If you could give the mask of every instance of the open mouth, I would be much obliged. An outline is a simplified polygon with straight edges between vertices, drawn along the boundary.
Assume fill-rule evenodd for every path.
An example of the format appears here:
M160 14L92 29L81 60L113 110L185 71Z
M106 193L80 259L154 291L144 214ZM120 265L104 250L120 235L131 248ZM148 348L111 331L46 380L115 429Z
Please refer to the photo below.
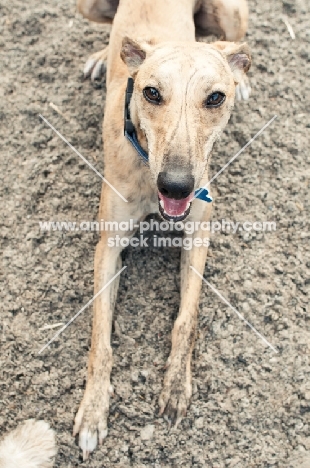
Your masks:
M165 220L177 222L183 220L189 215L191 207L191 202L194 196L193 191L188 197L179 200L171 198L166 197L159 192L158 191L159 205L159 211L161 215Z

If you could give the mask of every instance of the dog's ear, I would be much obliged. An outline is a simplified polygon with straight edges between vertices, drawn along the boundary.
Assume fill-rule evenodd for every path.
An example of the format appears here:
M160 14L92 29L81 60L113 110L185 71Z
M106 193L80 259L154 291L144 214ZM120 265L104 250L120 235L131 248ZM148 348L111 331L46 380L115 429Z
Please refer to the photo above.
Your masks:
M225 56L232 71L236 82L238 83L244 73L247 73L250 68L251 64L251 55L249 46L246 43L238 44L231 42L219 41L212 44L213 47L222 52L223 55Z
M148 52L150 51L151 47L148 43L144 41L142 42L138 42L129 38L125 36L122 42L121 57L124 62L127 66L131 75L135 74L140 66L144 61L146 57Z

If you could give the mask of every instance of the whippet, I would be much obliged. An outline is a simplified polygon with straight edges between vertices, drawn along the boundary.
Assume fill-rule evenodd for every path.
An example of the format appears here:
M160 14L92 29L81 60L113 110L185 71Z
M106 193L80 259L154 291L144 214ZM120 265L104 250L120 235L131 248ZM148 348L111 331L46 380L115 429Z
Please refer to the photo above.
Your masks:
M105 177L128 200L127 204L104 182L102 189L99 217L107 221L123 222L131 219L142 220L150 213L158 212L166 220L179 221L183 220L208 221L211 213L211 199L206 190L198 191L208 183L208 167L213 146L228 122L234 103L237 84L241 97L248 97L249 88L245 76L250 67L250 53L247 45L223 41L209 44L194 41L196 29L201 34L216 33L231 41L239 40L246 32L248 11L245 0L120 0L80 0L78 6L80 12L89 19L99 22L113 21L107 55L107 92L103 128ZM172 332L172 345L159 402L160 412L177 424L185 414L191 397L191 356L194 344L201 280L191 267L203 275L208 249L198 243L190 250L181 249L181 297L179 313ZM86 389L75 420L74 434L79 433L79 443L85 459L107 435L107 421L111 391L110 375L112 367L112 352L110 342L113 312L118 286L118 278L95 299L92 338ZM115 276L121 267L121 246L109 247L107 241L112 232L103 231L95 253L95 289L96 293ZM192 234L184 234L193 239L206 236L200 228ZM133 236L134 230L113 232L122 238ZM124 108L125 112L125 135L124 130Z

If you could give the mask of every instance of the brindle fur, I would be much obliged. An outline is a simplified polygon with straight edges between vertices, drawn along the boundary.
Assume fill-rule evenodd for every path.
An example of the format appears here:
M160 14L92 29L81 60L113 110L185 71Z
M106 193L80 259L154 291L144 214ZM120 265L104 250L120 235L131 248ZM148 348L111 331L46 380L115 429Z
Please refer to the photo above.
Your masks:
M105 176L129 202L125 202L103 183L99 216L107 221L143 220L149 213L158 212L156 180L159 172L168 168L190 169L195 179L195 188L203 186L208 180L208 166L213 145L228 122L234 103L236 85L243 80L250 65L250 55L246 44L239 45L231 42L201 43L195 41L195 19L204 6L204 1L186 0L174 0L121 0L113 22L108 53L107 78L107 94L103 128L105 163ZM206 247L193 247L192 251L182 249L181 262L181 299L179 313L172 331L172 345L159 402L160 412L177 424L185 414L191 395L191 358L194 342L201 285L201 280L191 266L203 275L207 254ZM112 352L110 342L113 312L118 286L117 279L95 299L91 349L89 359L86 391L75 419L74 434L79 433L79 442L85 458L107 435L107 422L111 392L110 377L112 366ZM121 248L107 246L107 238L114 236L132 236L134 232L102 232L95 254L95 292L99 291L119 270ZM123 134L123 109L126 84L130 74L135 80L130 112L142 146L149 154L149 168L144 165ZM209 3L216 9L219 22L225 9L232 12L232 24L241 29L234 32L237 39L244 33L243 26L248 18L244 0L234 0L234 8L230 9L230 0L213 0ZM79 10L91 12L91 19L98 14L97 21L107 17L111 3L103 0L79 0ZM194 199L188 220L209 221L211 212L211 205ZM164 97L164 106L154 106L144 99L142 91L145 86L157 86ZM226 101L220 108L207 109L202 105L207 96L215 90L225 92ZM199 230L186 237L197 238L206 237L204 232ZM237 7L241 21L234 21ZM224 22L220 27L227 33ZM208 30L207 19L203 26Z

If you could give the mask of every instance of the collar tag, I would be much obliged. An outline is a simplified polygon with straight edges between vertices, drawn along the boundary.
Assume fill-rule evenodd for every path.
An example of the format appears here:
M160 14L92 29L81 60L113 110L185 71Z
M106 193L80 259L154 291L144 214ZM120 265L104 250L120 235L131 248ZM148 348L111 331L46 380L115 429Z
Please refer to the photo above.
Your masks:
M199 199L208 203L211 203L213 200L211 196L210 197L209 192L208 190L204 188L200 188L195 191L194 199L195 198Z

